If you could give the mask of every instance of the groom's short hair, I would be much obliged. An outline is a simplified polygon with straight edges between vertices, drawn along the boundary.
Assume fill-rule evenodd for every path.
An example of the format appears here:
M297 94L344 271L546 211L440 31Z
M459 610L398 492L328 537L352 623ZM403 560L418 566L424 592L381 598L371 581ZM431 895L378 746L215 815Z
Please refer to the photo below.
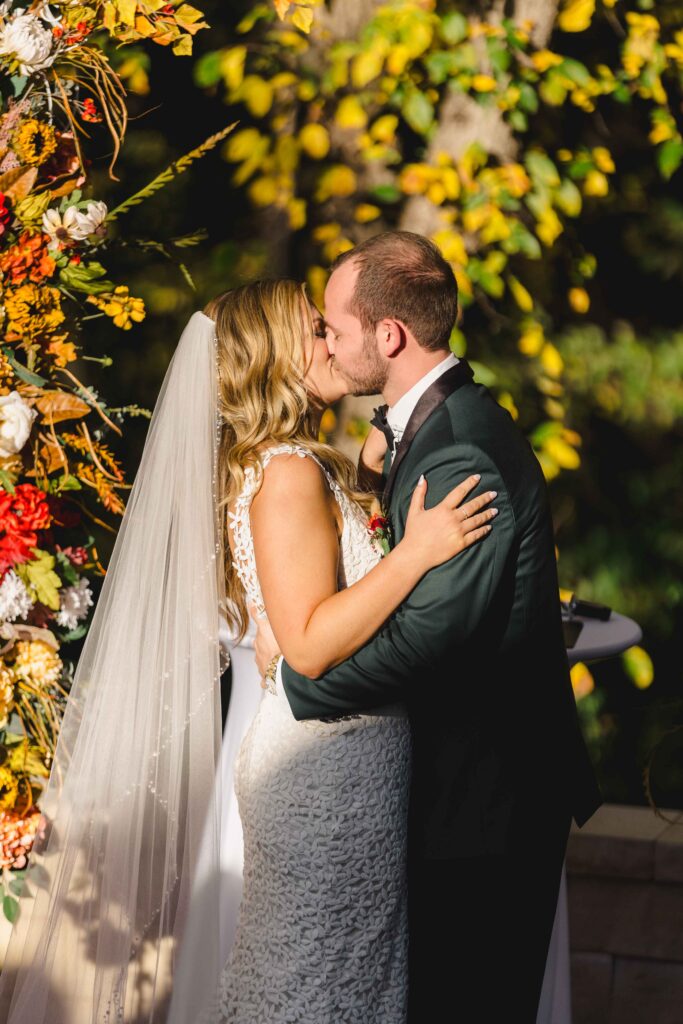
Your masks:
M350 260L359 267L353 295L345 310L359 319L365 332L373 331L377 323L386 317L400 320L408 327L419 344L427 350L448 349L450 336L456 321L458 305L458 288L452 268L442 255L435 243L423 236L413 232L398 230L382 232L339 255L331 265L331 272Z

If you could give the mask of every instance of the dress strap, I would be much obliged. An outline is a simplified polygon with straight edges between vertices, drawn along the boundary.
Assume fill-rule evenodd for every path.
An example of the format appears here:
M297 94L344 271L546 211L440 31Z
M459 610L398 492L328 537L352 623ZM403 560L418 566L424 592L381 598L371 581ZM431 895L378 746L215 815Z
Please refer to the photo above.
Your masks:
M250 522L250 505L261 481L263 472L273 457L283 454L295 454L302 458L309 456L320 466L334 494L339 501L341 490L337 482L317 457L305 446L293 443L282 443L263 450L259 455L260 475L256 474L253 466L246 466L244 473L244 485L235 503L235 512L228 512L229 526L233 534L233 558L237 574L242 584L248 601L256 606L259 613L265 611L262 595L256 571L255 555Z

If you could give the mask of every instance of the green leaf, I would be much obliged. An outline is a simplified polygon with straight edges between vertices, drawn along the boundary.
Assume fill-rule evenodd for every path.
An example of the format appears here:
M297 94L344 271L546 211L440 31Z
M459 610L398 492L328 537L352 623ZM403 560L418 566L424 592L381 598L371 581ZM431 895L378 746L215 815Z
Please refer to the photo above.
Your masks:
M559 76L551 73L546 78L539 86L539 94L545 103L551 106L561 106L567 98L567 89Z
M11 349L7 346L3 346L2 351L12 366L17 375L26 383L33 384L40 386L44 386L48 384L48 380L29 370L15 359Z
M15 488L9 476L5 470L0 469L0 485L7 493L14 494L15 492Z
M563 74L573 82L581 87L585 87L591 82L591 75L587 68L581 62L566 57L563 62L557 67L558 73Z
M11 77L11 83L15 97L19 96L24 90L28 78L25 76L16 75Z
M70 265L60 271L60 279L65 286L73 290L93 294L111 291L115 288L114 283L108 280L101 280L107 272L100 263L94 261L86 264Z
M674 139L670 139L663 143L657 152L657 161L660 172L664 178L668 180L673 175L680 165L683 158L683 144L680 140Z
M61 551L57 551L55 556L62 574L67 583L71 585L76 585L78 582L80 577L68 556Z
M441 84L445 81L453 74L457 72L457 60L454 53L447 51L436 51L428 54L422 59L427 69L430 80L433 84Z
M580 213L582 206L582 197L580 192L576 185L569 179L564 179L559 189L555 190L554 197L555 205L568 216L575 217Z
M458 12L451 12L442 18L439 25L439 30L444 40L451 45L455 45L467 37L468 31L468 22L464 15Z
M532 150L526 154L524 161L526 167L533 180L551 188L557 188L560 184L560 176L555 165L547 155L537 150Z
M58 610L60 605L58 590L62 585L62 581L54 570L55 558L48 552L33 547L34 559L28 562L18 564L14 569L22 579L32 596L53 610Z
M429 99L421 92L414 90L409 93L403 104L402 110L405 120L414 131L422 135L426 134L433 122L434 116L434 108Z
M12 878L9 883L9 889L15 896L20 897L27 891L24 879Z
M520 84L520 96L518 104L521 109L528 113L535 113L538 109L539 103L537 94L534 88L526 82Z
M82 490L82 485L78 478L70 474L67 474L50 482L56 485L54 488L54 493L58 493L62 491L73 490Z
M503 72L508 70L512 58L507 45L502 43L500 39L494 38L488 38L486 42L488 52L491 65L496 70Z
M6 918L10 923L14 923L18 917L19 909L19 902L11 896L5 895L3 898L3 911Z
M88 627L85 623L81 623L72 630L62 634L60 634L60 640L64 643L70 642L80 638L86 634Z
M222 65L223 55L222 51L211 51L204 54L196 61L193 71L193 76L195 84L201 88L208 87L216 84L222 80Z
M475 380L488 388L492 387L497 382L497 374L491 369L478 361L468 360L469 364L474 372Z
M524 132L528 127L528 120L525 113L520 109L514 109L509 112L507 118L508 122L514 131L519 132Z
M402 193L396 186L389 184L383 184L374 187L369 190L370 195L381 202L388 203L393 203L398 201L402 198Z

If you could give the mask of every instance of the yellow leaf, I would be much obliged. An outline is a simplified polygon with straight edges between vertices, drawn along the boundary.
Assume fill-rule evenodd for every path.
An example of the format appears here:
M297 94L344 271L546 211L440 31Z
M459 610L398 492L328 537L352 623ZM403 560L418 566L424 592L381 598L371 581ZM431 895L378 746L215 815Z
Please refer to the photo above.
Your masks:
M274 0L274 4L277 15L282 20L284 19L290 6L290 0Z
M443 229L433 234L432 239L439 248L443 257L449 262L457 262L464 267L468 262L468 256L463 239L456 231L449 229Z
M495 90L497 86L496 80L492 76L484 74L475 74L472 79L472 87L479 92L489 92Z
M607 177L601 171L595 170L591 170L586 177L584 181L583 188L585 194L591 196L606 196L609 190L609 185Z
M586 290L582 288L576 287L570 289L568 293L568 297L570 305L575 312L583 314L587 312L590 306L590 298Z
M343 98L338 104L335 116L336 123L342 128L359 129L366 126L368 118L357 96L350 95Z
M370 129L370 134L372 138L378 141L386 143L390 143L394 141L396 131L399 121L396 115L388 114L380 117L373 123Z
M551 246L557 237L561 234L563 229L561 221L555 212L551 207L547 207L542 211L537 224L537 232L538 236L547 246Z
M135 25L135 17L137 2L137 0L116 0L116 6L118 10L119 20L124 24L131 26L131 27Z
M537 51L530 57L536 70L542 73L546 71L550 68L558 65L562 63L565 58L547 49Z
M359 223L368 223L378 218L382 212L376 205L362 203L357 206L354 212L354 219Z
M533 299L528 291L515 277L511 275L508 280L508 285L517 304L524 312L531 312L533 305Z
M540 355L541 364L547 374L552 377L559 377L562 372L564 365L561 355L555 346L547 341L541 350Z
M460 180L456 170L451 167L446 167L441 172L441 181L445 189L447 198L451 200L457 199L460 194Z
M341 228L340 223L332 222L321 224L314 228L312 234L314 241L321 243L327 242L335 239L339 237L341 233Z
M599 170L605 173L613 173L615 170L615 165L611 154L607 148L603 147L597 147L592 150L592 155Z
M242 85L242 95L249 111L255 116L260 117L264 116L271 108L273 96L273 92L271 83L255 75L249 75L244 78Z
M333 165L322 173L319 179L315 197L317 202L323 202L331 197L342 197L350 195L356 190L357 178L355 173L351 168L344 165Z
M172 47L172 52L177 56L187 56L192 54L192 49L193 45L191 35L184 34L178 38Z
M580 466L580 457L577 451L559 437L555 437L551 436L545 441L544 448L546 452L557 464L560 468L569 470L576 469Z
M357 88L362 88L379 76L382 70L384 59L383 55L379 53L371 51L367 51L357 55L352 62L351 71L351 77L353 85Z
M329 135L326 128L322 124L311 123L303 126L299 134L299 141L304 151L310 156L315 159L323 159L329 151L330 145Z
M306 205L305 200L298 198L293 198L288 201L287 208L290 228L293 230L299 230L306 225Z
M252 155L255 146L259 143L261 136L258 130L254 128L246 128L232 135L228 138L224 147L224 153L227 159L232 162L238 162L246 159Z
M291 19L292 24L303 32L308 34L310 31L313 19L313 10L297 7Z
M307 282L312 300L321 309L324 304L324 290L329 275L327 271L322 267L314 265L307 270Z
M411 52L408 46L402 43L399 43L392 47L387 58L386 66L389 74L398 76L404 71L407 64L411 57Z
M532 357L537 356L543 347L545 340L543 329L540 323L530 322L518 341L518 349L525 355Z
M509 392L502 392L497 399L498 403L509 412L513 420L517 420L519 416L519 412L512 396Z
M263 176L254 180L249 187L248 191L251 199L256 205L262 207L274 204L278 196L278 189L276 180L273 177Z
M584 663L578 662L572 666L570 670L571 680L575 697L578 701L590 694L594 689L594 680L591 673Z
M560 14L558 20L558 24L561 30L568 32L581 32L588 28L591 22L595 9L595 0L568 0Z
M227 85L230 90L237 90L241 85L243 80L245 60L247 51L245 46L238 46L224 51L221 57L220 65L222 74Z
M638 689L647 689L652 683L654 679L654 667L651 659L647 652L641 647L637 646L633 646L624 652L622 658L625 669Z

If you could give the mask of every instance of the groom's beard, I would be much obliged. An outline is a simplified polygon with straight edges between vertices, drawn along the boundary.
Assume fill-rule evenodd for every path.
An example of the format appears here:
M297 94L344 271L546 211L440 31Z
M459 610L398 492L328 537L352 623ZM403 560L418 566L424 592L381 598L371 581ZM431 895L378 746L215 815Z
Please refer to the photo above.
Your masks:
M350 393L357 396L382 394L388 375L388 363L382 360L377 350L377 343L374 333L368 333L363 335L363 345L360 359L357 364L350 368L342 369L335 359L335 368L348 384Z

